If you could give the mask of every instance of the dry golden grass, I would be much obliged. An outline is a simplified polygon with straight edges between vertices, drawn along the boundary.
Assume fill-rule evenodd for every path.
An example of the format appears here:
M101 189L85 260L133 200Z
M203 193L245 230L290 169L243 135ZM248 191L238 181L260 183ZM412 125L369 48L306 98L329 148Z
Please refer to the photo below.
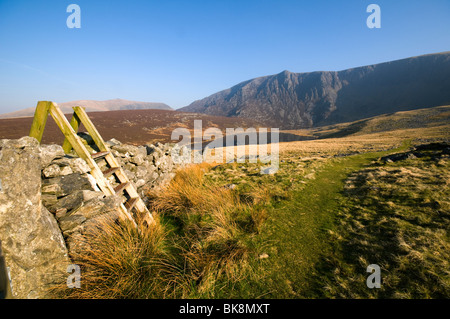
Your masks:
M69 289L65 286L65 282L53 288L53 294L58 297L67 298L86 299L159 298L170 297L176 295L178 286L183 285L183 278L180 274L175 258L171 255L169 243L167 239L168 234L161 224L157 216L155 216L155 223L148 227L141 224L136 228L129 223L105 219L96 227L84 234L84 249L72 257L75 263L81 267L81 288Z
M310 138L320 138L315 140L284 143L280 143L280 153L291 152L299 152L303 154L326 154L333 155L357 152L375 151L394 148L400 145L402 141L406 140L433 139L446 139L450 138L450 106L440 106L431 108L400 112L378 116L354 122L338 124L309 129L283 131L283 132Z
M213 165L205 163L200 165L192 165L178 171L176 176L165 189L149 194L151 201L151 208L170 221L178 230L175 237L178 242L182 242L179 252L184 259L184 272L188 274L195 288L187 294L191 296L216 297L222 285L236 283L252 273L248 263L249 255L254 254L251 242L254 235L258 230L264 220L265 211L256 207L253 203L242 202L237 193L230 189L216 185L205 178L205 172L211 169Z
M328 156L366 152L379 151L398 147L406 140L417 140L430 139L438 140L450 138L450 105L412 111L398 112L393 114L383 115L360 121L339 124L310 129L290 130L281 131L280 134L286 133L306 138L317 138L313 140L282 142L276 145L269 145L267 153L271 153L271 147L277 147L274 152L279 152L280 156L292 154L307 156L321 155ZM262 153L257 145L243 145L216 149L223 156L206 155L206 161L215 160L224 163L230 158L235 159L241 156L257 155Z
M189 165L188 167L178 170L176 175L167 187L154 191L148 195L151 199L151 205L152 209L160 213L165 214L169 213L175 216L181 216L184 214L193 213L202 215L209 214L216 214L227 210L231 211L235 209L239 209L241 205L239 199L232 190L209 183L204 178L204 174L214 165L207 163Z

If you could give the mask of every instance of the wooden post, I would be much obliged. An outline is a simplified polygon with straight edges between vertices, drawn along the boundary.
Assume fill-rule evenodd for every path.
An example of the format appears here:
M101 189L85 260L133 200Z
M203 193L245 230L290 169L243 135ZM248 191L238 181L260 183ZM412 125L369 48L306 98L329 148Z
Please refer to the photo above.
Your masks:
M94 125L86 113L85 109L86 108L78 106L74 106L76 107L73 107L74 110L74 114L76 114L92 138L99 149L101 151L110 151L108 146L106 144Z
M49 113L51 102L47 101L39 101L36 108L32 125L31 127L29 136L37 139L39 143L41 142L47 120Z
M74 111L72 118L70 122L70 125L73 129L76 134L77 132L81 121L77 114ZM66 137L62 146L64 151L66 154L70 152L72 148L72 144L70 142L67 137Z

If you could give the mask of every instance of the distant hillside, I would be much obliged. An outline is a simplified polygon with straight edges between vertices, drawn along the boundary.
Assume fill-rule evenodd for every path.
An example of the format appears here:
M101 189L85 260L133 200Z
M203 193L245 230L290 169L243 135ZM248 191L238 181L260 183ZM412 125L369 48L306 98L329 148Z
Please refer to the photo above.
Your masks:
M220 117L193 113L185 113L176 111L147 109L147 110L125 110L89 113L90 118L102 136L104 140L108 140L112 138L116 138L122 142L138 145L142 145L148 143L163 142L164 143L171 142L175 143L180 140L171 140L172 131L177 128L185 128L192 132L193 137L194 120L202 120L203 129L211 127L218 127L223 133L228 128L237 128L258 127L262 124L250 119ZM29 135L33 117L24 117L22 118L10 118L0 119L0 139L15 139ZM53 119L49 118L45 128L42 142L45 144L56 143L61 145L64 140L64 137ZM83 124L78 131L82 132L85 131ZM69 121L72 116L68 116Z
M319 127L310 130L310 135L320 139L329 138L338 138L353 135L353 136L409 129L416 129L434 127L442 127L443 136L447 136L450 134L447 130L450 123L450 106L441 106L437 107L427 108L422 109L385 114L348 123L343 123Z
M87 112L101 112L105 111L126 110L151 109L172 110L172 108L164 103L146 102L131 101L122 99L114 99L110 100L101 101L89 100L82 100L60 103L58 103L59 106L64 113L73 113L72 106L81 106L85 107ZM26 109L14 112L4 114L0 114L0 118L5 118L26 117L34 115L35 107L31 107Z
M355 68L337 72L325 71L306 73L294 73L287 71L274 75L256 78L239 84L195 102L179 111L192 112L231 117L252 118L285 129L299 129L337 123L349 122L382 114L450 104L450 52L426 55L374 65Z

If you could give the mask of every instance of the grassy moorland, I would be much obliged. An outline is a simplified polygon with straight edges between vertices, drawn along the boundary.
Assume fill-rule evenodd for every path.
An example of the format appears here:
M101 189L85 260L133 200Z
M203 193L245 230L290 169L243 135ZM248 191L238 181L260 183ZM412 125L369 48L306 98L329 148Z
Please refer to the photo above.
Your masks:
M214 116L196 113L190 113L175 111L151 109L145 109L141 110L128 110L97 112L89 112L88 115L105 141L114 138L120 138L120 142L137 145L149 144L159 142L163 143L176 142L171 140L172 131L177 128L183 128L187 129L192 133L194 129L194 120L201 120L204 127L216 127L222 130L229 127L258 127L262 124L252 119L233 118ZM0 119L0 139L14 139L29 135L29 131L34 117L24 117L22 118L8 118ZM62 144L64 140L64 136L54 121L49 117L47 122L42 141L45 144L55 143ZM79 129L80 132L87 131L82 124ZM69 121L73 114L65 114Z
M126 225L107 225L87 238L90 248L78 259L84 270L82 289L62 290L67 297L85 298L450 298L450 207L449 196L450 166L448 150L425 150L415 154L414 146L432 142L449 140L449 125L445 122L436 125L379 131L368 125L350 134L344 133L352 124L340 127L342 135L333 127L333 136L317 140L280 144L280 170L274 175L260 175L260 163L201 164L181 169L165 190L148 194L157 222L155 227L138 231ZM368 264L378 264L381 269L381 289L369 289L366 285ZM409 155L391 160L382 157L403 152Z

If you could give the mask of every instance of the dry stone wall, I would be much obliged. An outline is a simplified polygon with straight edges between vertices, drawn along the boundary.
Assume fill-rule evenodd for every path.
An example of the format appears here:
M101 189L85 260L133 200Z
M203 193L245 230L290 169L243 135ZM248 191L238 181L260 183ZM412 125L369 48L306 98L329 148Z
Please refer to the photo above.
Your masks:
M83 249L82 235L94 226L103 218L118 218L117 208L124 200L123 196L113 196L105 197L97 186L86 162L73 153L65 154L60 145L39 145L35 138L25 137L18 140L0 140L0 238L11 274L14 296L20 298L41 298L46 296L41 288L60 278L50 273L61 275L74 260L74 256ZM177 145L161 144L137 146L124 144L115 139L106 142L129 178L145 201L145 194L150 189L162 187L175 175L175 170L183 164L175 164L172 157L172 150ZM94 151L95 147L87 134L80 133L87 147ZM97 163L102 168L106 166L105 159ZM111 176L111 183L115 182Z

